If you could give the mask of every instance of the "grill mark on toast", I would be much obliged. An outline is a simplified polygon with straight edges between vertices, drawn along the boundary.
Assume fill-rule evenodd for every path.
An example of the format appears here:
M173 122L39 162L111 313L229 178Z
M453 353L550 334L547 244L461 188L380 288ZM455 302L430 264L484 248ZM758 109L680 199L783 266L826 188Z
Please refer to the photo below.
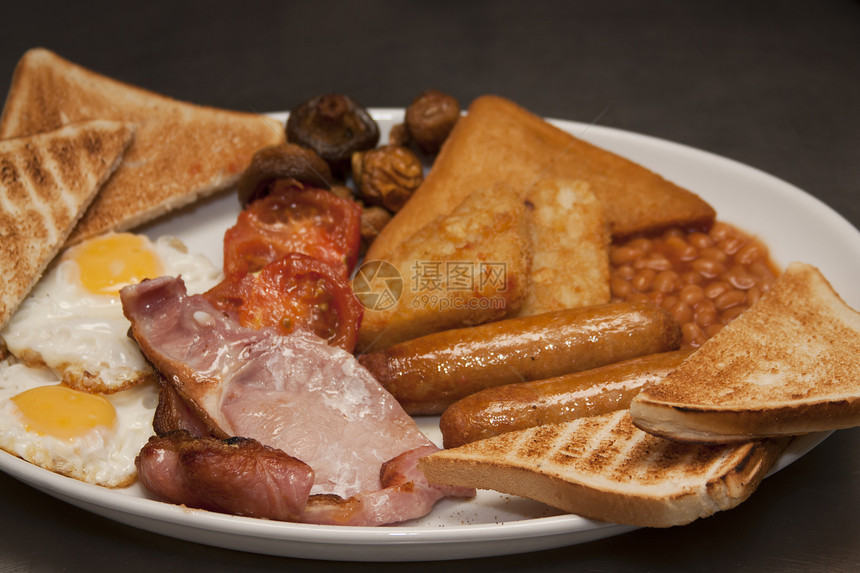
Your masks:
M619 425L618 411L614 415L598 419L603 423L591 436L588 445L588 449L578 462L576 469L584 473L606 474L613 465L619 462L619 458L625 445L625 441L629 438L629 431Z
M71 143L64 140L59 140L51 145L43 146L41 150L43 161L43 169L48 176L52 178L57 188L67 183L68 179L81 176L82 168L89 166L72 164L68 158L71 151ZM56 201L60 202L64 210L62 222L77 216L77 203L71 193L55 191L53 195ZM58 216L60 205L55 204L56 212ZM76 173L71 173L73 165ZM60 219L55 214L55 220Z
M650 468L659 457L660 450L652 447L648 444L648 435L642 432L634 432L621 442L622 446L613 462L604 471L607 476L620 482L643 482L644 475L636 470L643 468ZM646 459L642 463L643 454Z
M46 237L53 242L58 236L58 232L72 216L69 205L64 177L55 178L51 170L46 165L40 148L29 144L26 149L29 153L23 163L24 171L27 175L34 206L41 214L47 232Z
M24 195L23 185L20 179L20 173L15 163L5 156L0 159L0 199L3 210L13 216L20 214L21 197Z
M539 468L542 464L542 460L546 458L552 459L560 446L559 433L559 428L555 426L543 426L534 428L534 431L523 433L518 441L516 447L513 451L513 458L519 460L534 460Z
M53 242L57 241L56 223L50 211L49 202L50 198L40 193L42 173L37 161L33 161L35 151L30 147L28 157L22 161L17 161L23 193L21 197L25 212L22 223L29 228L32 239Z

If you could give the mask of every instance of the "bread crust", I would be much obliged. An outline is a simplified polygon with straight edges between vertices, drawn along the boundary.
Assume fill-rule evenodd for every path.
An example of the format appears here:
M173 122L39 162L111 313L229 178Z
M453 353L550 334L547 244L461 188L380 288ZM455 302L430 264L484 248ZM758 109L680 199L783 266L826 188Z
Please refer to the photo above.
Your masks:
M851 427L860 425L860 364L856 359L860 348L860 314L848 307L815 266L793 262L758 302L705 343L698 351L662 381L647 386L630 404L634 423L648 432L678 440L712 443L748 440L753 438L792 435Z
M105 182L116 169L133 138L134 127L120 122L96 120L66 126L51 132L0 141L0 277L0 330L2 328L41 276L49 263L59 251L79 219Z
M595 520L650 527L667 527L686 524L719 511L730 509L745 501L758 486L787 444L788 440L746 442L738 445L706 446L673 442L647 434L634 427L626 409L615 413L508 433L430 455L419 460L419 467L432 483L491 489L540 501L562 510Z
M181 102L104 76L72 63L45 49L37 48L26 52L17 65L0 122L0 138L6 138L53 130L71 122L99 119L120 121L137 125L137 134L120 167L69 238L69 244L109 231L127 230L196 200L233 185L258 148L284 141L283 129L279 123L256 114L227 111Z
M848 428L860 425L860 400L854 397L838 400L824 400L738 411L722 408L700 408L667 404L651 404L644 401L631 404L631 413L635 416L636 426L652 434L674 440L692 443L736 443L760 438L800 435L808 433Z

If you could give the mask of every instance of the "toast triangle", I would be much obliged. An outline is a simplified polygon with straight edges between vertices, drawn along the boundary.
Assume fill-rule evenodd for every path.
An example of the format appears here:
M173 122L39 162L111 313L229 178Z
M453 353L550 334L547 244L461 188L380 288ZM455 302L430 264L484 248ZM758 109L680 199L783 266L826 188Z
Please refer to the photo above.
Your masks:
M460 118L446 141L426 179L369 248L368 257L382 259L416 229L438 216L451 211L468 194L478 189L489 189L498 182L506 183L524 195L542 178L572 181L585 180L602 205L610 233L616 238L676 225L703 226L712 223L716 213L711 206L699 197L635 163L573 136L508 100L497 96L485 95L474 100L465 116Z
M96 119L103 119L133 123L137 128L135 139L119 169L70 236L69 244L105 232L127 230L183 205L232 185L250 161L252 154L261 147L284 141L283 127L277 122L256 114L227 111L181 102L104 76L72 63L43 48L36 48L26 52L17 65L0 122L0 138L26 135L56 129L68 123Z
M41 276L44 270L60 249L83 213L122 160L123 154L133 139L133 127L123 123L101 120L66 125L56 130L26 137L0 140L0 277L0 330Z
M860 422L860 316L842 300L818 269L805 263L792 263L759 301L704 344L685 362L663 380L646 387L631 402L631 412L636 426L654 434L678 440L712 443L747 440L759 437L793 435L858 426Z
M419 467L431 483L490 489L539 501L568 512L590 519L647 527L667 527L684 524L736 506L748 498L757 487L787 444L787 440L750 442L744 444L711 446L673 442L643 432L634 427L626 409L614 413L507 433L432 454L419 460Z

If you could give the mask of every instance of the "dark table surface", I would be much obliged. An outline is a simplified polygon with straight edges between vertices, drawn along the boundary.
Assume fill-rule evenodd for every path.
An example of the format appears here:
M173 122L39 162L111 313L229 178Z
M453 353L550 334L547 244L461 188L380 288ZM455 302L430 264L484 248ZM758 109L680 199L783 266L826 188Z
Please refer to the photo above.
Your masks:
M135 3L132 8L117 2L5 4L0 42L0 78L10 78L17 59L28 47L43 46L104 74L184 100L239 110L286 110L308 96L331 91L348 92L369 107L403 107L423 89L436 88L454 94L462 104L483 93L501 94L540 114L640 132L704 149L761 169L802 188L860 227L860 3L851 0L647 2L613 0L597 2L263 2ZM738 508L686 526L664 530L639 530L614 538L538 553L448 563L461 569L647 571L676 570L857 571L860 558L860 428L836 432L808 455L764 482L755 495ZM5 475L0 475L0 571L185 570L396 570L404 565L324 563L258 555L192 544L117 524L53 499ZM407 565L413 570L436 569L439 563Z

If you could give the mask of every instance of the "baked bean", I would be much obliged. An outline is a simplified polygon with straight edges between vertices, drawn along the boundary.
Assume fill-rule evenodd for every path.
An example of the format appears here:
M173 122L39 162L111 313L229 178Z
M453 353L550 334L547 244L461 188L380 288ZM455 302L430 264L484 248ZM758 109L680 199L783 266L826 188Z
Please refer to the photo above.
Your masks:
M697 347L702 345L706 339L705 334L697 324L693 322L688 322L681 325L683 343L689 347Z
M716 247L710 247L705 249L701 249L699 255L700 257L713 260L722 263L726 261L728 257L726 253L722 250Z
M755 278L746 271L742 265L735 265L723 276L724 280L737 289L746 290L752 288L756 283Z
M691 262L692 268L706 278L712 279L722 274L726 270L723 264L715 260L708 258L698 258Z
M698 346L756 302L770 287L777 275L764 244L728 224L717 221L708 232L690 232L677 228L668 229L659 236L634 238L612 246L610 254L612 269L610 287L613 299L661 305L677 319L682 326L685 347Z
M653 248L653 244L651 240L647 238L633 238L628 245L629 246L644 253L650 252Z
M688 238L689 243L697 249L704 249L712 247L714 243L710 236L704 233L692 233Z
M701 286L694 284L688 284L681 288L679 295L680 300L689 306L693 306L704 298L704 293Z
M695 305L694 310L694 320L702 328L709 326L718 320L718 311L714 303L708 299L704 299Z
M645 268L638 271L630 281L634 289L641 293L647 291L651 286L653 280L657 273L652 269Z
M654 278L652 282L652 288L657 291L664 293L675 292L679 280L678 275L673 271L669 270L665 270L658 273Z
M708 234L713 241L718 242L724 239L733 234L733 230L728 224L720 222L715 222L712 226Z
M714 299L714 302L717 309L722 311L739 305L746 301L746 296L743 291L731 289L723 293Z
M721 320L723 324L728 324L732 320L744 312L750 306L746 305L740 305L729 308L721 312Z
M610 289L612 297L621 298L625 298L633 293L633 287L630 282L620 277L615 276L610 279Z
M686 241L680 236L673 235L667 238L665 243L667 248L677 257L682 261L688 261L694 259L698 253L698 249L694 246Z
M730 237L720 241L717 246L717 248L727 255L734 255L744 246L745 242L741 237Z
M610 262L615 265L627 265L640 258L643 252L636 249L630 246L623 246L621 247L616 247L611 250L610 257Z
M693 309L689 305L682 301L679 301L670 307L668 310L681 325L694 321Z
M683 285L699 285L703 283L705 279L699 272L690 270L691 271L686 271L680 274L680 279Z
M728 283L721 281L716 281L709 284L703 288L703 293L706 298L711 299L715 299L722 294L727 291L730 287Z
M765 249L761 243L755 240L753 240L748 243L738 250L735 257L736 261L742 265L749 265L756 261L760 260L763 257Z
M651 269L657 271L666 271L672 268L672 263L665 255L658 253L653 253L648 256L637 260L633 264L634 269Z
M668 234L664 237L665 241L665 246L673 252L676 253L681 251L687 248L688 244L683 235L673 234Z
M625 280L629 280L636 274L636 270L630 265L623 265L615 269L616 275Z

